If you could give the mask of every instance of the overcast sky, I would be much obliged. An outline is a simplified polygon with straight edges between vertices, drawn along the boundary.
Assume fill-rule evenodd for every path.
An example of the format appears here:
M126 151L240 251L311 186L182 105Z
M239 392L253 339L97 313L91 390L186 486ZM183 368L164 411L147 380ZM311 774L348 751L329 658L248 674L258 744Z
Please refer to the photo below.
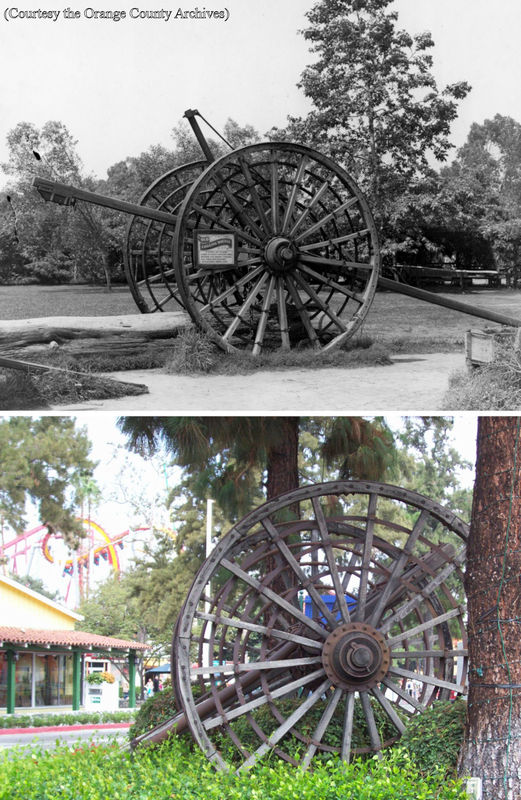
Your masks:
M229 20L173 19L178 7L170 2L104 0L91 6L77 3L70 8L80 11L80 19L64 19L65 1L16 0L17 5L3 5L0 25L0 161L6 158L5 136L22 119L40 125L51 118L63 121L78 140L78 150L87 170L101 177L109 166L128 155L136 155L156 143L171 145L170 130L179 123L186 108L197 108L219 129L229 116L242 124L251 123L262 133L285 122L286 116L305 113L308 103L296 86L303 67L312 60L299 29L306 25L305 11L312 6L312 0L223 0L224 4L185 4L181 8L228 8ZM519 32L521 28L521 3L517 0L498 0L492 5L484 0L394 0L400 25L413 33L430 29L435 39L435 73L441 85L467 79L474 86L471 94L461 105L460 118L453 128L455 144L463 143L471 123L501 113L521 120L521 92L519 88ZM118 21L85 18L88 8L103 12L125 10L128 18ZM129 19L131 8L144 12L172 11L171 19ZM60 12L57 20L20 18L20 13L39 10Z

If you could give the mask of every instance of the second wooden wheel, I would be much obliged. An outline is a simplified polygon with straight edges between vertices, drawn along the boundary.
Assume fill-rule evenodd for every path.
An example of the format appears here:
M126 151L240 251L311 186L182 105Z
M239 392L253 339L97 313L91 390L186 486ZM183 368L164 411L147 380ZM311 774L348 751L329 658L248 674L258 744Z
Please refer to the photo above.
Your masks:
M376 289L380 262L376 230L368 205L354 180L330 159L309 148L294 143L267 143L241 147L210 165L188 191L178 216L173 254L178 288L185 306L196 324L225 350L244 349L255 355L266 349L290 348L304 345L326 350L339 345L358 329L366 315Z
M178 310L182 305L176 283L172 259L172 243L174 235L174 226L137 216L132 216L127 226L124 253L125 273L130 290L137 305L142 313L169 310ZM201 160L179 166L165 173L150 185L138 201L140 205L176 214L187 192L194 181L208 165L206 161Z

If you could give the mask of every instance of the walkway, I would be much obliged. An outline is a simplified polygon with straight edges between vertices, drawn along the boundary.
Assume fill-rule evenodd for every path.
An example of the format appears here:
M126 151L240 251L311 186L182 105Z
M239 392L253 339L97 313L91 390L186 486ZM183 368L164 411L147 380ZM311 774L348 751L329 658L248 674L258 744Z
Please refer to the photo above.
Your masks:
M444 411L443 401L451 373L465 368L464 353L443 353L395 356L392 365L355 368L326 368L318 370L291 369L276 371L261 371L244 375L226 376L220 375L198 376L167 375L158 370L136 370L110 374L112 377L131 382L146 384L149 388L148 394L124 398L94 401L53 407L60 411L93 410L189 412L237 413L296 412L300 414L366 411Z

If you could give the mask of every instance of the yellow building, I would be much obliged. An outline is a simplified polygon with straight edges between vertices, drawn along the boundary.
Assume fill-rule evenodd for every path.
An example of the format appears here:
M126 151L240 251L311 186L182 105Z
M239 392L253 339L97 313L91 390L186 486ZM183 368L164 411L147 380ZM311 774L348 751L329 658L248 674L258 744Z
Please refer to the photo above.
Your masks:
M0 625L7 623L12 626L48 629L67 630L74 630L75 623L84 619L81 615L67 609L56 602L8 577L0 576Z
M76 623L84 617L8 577L0 576L0 708L4 706L8 714L19 708L38 709L60 705L72 705L73 710L79 709L82 701L83 656L87 653L103 657L128 656L129 688L129 707L135 706L135 653L148 647L142 643L73 630Z

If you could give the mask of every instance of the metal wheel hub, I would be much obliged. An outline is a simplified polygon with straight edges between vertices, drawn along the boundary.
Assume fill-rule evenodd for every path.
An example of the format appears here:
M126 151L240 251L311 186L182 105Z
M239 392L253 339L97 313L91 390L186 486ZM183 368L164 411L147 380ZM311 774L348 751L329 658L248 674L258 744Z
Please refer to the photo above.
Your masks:
M295 266L298 256L298 250L288 237L276 236L268 241L264 249L264 255L268 268L274 273L279 274L287 272Z
M384 638L379 632L370 625L359 623L346 623L335 629L329 636L324 645L322 656L323 666L332 683L336 686L351 690L367 690L378 684L387 674L390 664L390 653Z

